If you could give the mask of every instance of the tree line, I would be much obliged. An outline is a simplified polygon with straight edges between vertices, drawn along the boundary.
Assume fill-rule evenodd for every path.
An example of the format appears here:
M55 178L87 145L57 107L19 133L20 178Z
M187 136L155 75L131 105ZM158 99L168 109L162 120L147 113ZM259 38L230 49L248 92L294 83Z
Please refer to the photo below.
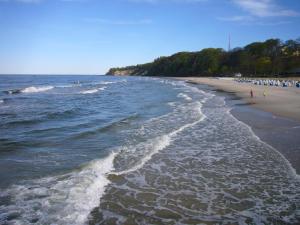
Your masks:
M279 39L270 39L263 42L254 42L242 48L236 48L229 51L219 48L207 48L197 52L180 52L168 57L160 57L156 59L151 63L142 64L134 66L119 68L111 68L107 74L112 75L134 75L157 76L231 76L237 73L240 73L244 76L251 76L255 77L260 76L270 77L277 76L300 76L300 38L295 40L289 40L284 42Z

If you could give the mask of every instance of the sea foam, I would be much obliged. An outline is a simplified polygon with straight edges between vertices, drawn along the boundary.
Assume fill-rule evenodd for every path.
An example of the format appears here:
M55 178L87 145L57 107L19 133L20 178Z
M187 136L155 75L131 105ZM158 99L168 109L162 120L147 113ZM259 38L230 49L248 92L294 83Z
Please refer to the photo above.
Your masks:
M148 162L155 154L164 149L171 144L171 142L175 139L178 134L184 130L197 124L204 120L207 117L202 113L201 109L202 105L200 102L195 102L195 107L198 114L198 119L195 121L184 125L175 130L174 130L169 133L149 140L145 142L143 142L134 147L135 146L125 147L128 149L138 149L140 148L146 150L147 152L142 159L139 160L139 162L130 168L122 171L117 172L113 172L113 174L120 175L125 174L136 171L144 166L146 162Z
M102 88L91 89L79 92L82 94L92 94L96 93L100 91L102 91L106 89L106 87L100 87Z
M13 205L0 206L0 219L12 217L12 213L17 216L11 221L15 224L28 224L35 220L37 224L70 224L79 225L85 223L92 209L99 205L99 200L105 191L105 187L109 184L109 180L106 178L106 174L113 170L113 163L116 153L113 152L105 158L93 161L86 165L79 171L77 170L67 174L36 180L33 184L23 185L15 185L0 194L0 197L13 196Z
M188 101L192 101L192 98L186 94L185 93L181 93L176 96L184 99Z
M28 87L20 91L23 93L31 93L44 92L50 90L54 88L53 86L43 86L37 87L31 86L33 87Z

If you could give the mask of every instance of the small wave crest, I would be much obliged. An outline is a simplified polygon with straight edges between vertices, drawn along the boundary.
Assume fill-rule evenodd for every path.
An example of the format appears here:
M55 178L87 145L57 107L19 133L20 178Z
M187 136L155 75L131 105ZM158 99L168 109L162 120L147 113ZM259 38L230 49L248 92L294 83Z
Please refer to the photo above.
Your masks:
M82 85L74 84L71 84L67 85L61 85L55 86L58 88L69 88L81 86Z
M92 89L81 91L80 94L92 94L96 93L100 91L102 91L106 89L106 87L102 87L100 88Z
M114 84L121 83L125 83L128 81L125 79L121 80L115 81L104 81L93 83L96 84L105 85Z
M134 114L127 117L125 117L107 124L103 126L103 125L99 127L96 127L93 129L86 130L72 136L71 139L75 139L85 138L94 135L96 135L102 132L109 131L120 128L122 126L126 126L126 127L133 121L139 117L139 115L138 114Z
M104 84L104 85L117 83L119 82L106 81L102 81L101 83L100 81L100 84Z
M99 205L99 200L102 196L109 181L106 177L106 174L113 170L113 163L116 153L113 152L105 158L97 160L91 162L80 170L72 172L68 174L52 177L36 180L33 184L15 185L6 190L0 192L0 198L4 199L8 196L15 196L11 200L10 204L0 204L0 219L5 222L10 218L9 222L13 222L17 224L28 224L34 221L38 224L84 224L88 217L92 209Z
M12 90L2 91L6 94L11 95L13 94L17 94L21 93L21 90L15 89L16 90Z
M182 93L181 93L176 96L184 99L188 101L192 101L192 98L186 94Z
M175 139L178 134L184 130L197 124L204 120L207 117L202 113L201 109L202 105L200 102L195 102L195 106L194 106L197 110L197 119L193 122L185 124L175 130L171 131L170 133L159 136L141 143L135 146L129 146L123 148L118 152L120 153L126 151L134 152L137 154L143 153L143 157L132 165L129 169L127 169L119 171L112 172L112 174L119 175L125 174L136 171L144 166L146 162L148 162L152 157L154 155L160 151L164 149L171 144L171 142Z
M144 143L142 143L135 147L133 146L127 147L122 149L120 152L129 150L132 151L132 148L139 149L137 148L141 148L147 151L148 151L145 155L138 163L134 165L130 168L119 172L112 172L112 174L119 175L126 174L137 170L143 167L145 163L151 159L153 155L154 155L160 151L161 150L165 148L169 145L171 141L171 137L168 135L163 135L162 137L158 137L153 139L151 139Z
M43 86L37 87L31 86L33 87L28 87L20 91L20 92L25 93L35 93L48 91L54 88L53 86Z

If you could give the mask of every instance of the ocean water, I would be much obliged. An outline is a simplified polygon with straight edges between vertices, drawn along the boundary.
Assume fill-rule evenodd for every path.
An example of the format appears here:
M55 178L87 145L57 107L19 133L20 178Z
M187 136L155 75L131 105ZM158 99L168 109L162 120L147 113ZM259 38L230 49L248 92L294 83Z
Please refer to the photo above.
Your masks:
M0 224L152 224L300 224L300 179L288 161L274 148L260 140L252 131L250 127L233 117L223 97L207 88L169 79L129 77L89 76L0 76Z

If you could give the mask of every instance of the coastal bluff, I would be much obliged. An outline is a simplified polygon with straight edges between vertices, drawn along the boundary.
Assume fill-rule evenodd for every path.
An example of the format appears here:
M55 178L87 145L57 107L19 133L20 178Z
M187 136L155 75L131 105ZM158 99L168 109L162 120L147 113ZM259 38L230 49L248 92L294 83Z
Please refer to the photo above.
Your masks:
M140 66L129 66L131 67L117 68L111 68L106 74L106 75L121 76L127 76L125 75L134 76L144 76L148 75L148 73L147 71L140 68L138 67Z

